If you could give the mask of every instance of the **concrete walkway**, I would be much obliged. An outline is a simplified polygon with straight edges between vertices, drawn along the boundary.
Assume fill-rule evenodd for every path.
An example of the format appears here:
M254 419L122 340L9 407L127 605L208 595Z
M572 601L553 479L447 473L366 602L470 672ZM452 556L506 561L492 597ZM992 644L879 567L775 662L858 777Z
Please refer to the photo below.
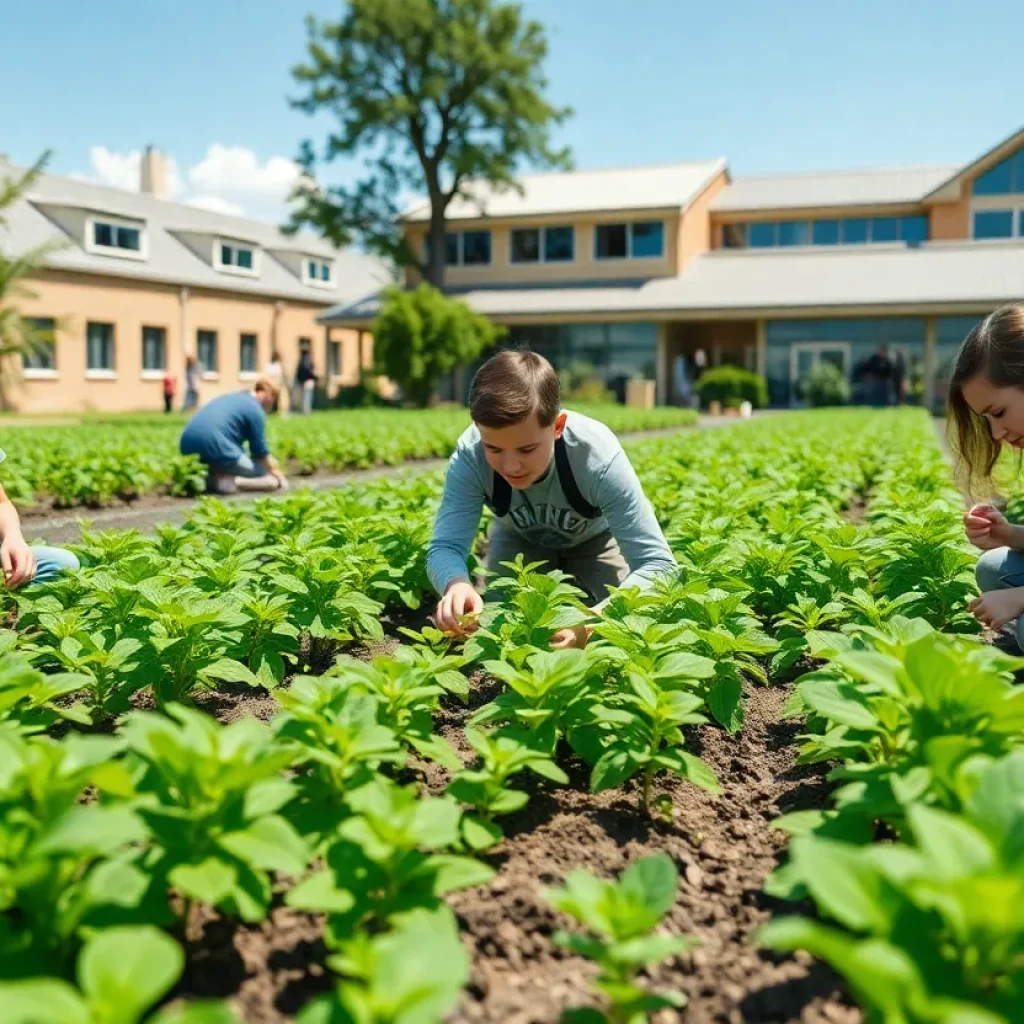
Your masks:
M24 533L30 541L40 540L53 544L77 543L80 539L82 521L92 530L135 529L145 533L161 523L181 525L196 507L196 500L167 498L159 501L144 501L138 505L94 510L82 509L56 515L25 516L23 520ZM328 475L291 478L292 488L289 492L265 494L242 493L221 497L224 502L247 502L259 497L278 498L302 489L317 491L338 488L353 483L361 483L405 473L417 473L443 469L447 464L447 459L431 459ZM694 428L690 427L674 427L655 431L628 433L619 436L626 441L670 436ZM743 422L734 417L714 417L701 415L698 419L699 429L713 429Z

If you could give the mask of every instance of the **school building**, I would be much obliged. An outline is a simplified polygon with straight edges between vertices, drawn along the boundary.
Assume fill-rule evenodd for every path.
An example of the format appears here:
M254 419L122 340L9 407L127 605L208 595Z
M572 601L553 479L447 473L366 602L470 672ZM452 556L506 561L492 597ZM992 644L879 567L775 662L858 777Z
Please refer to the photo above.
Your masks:
M639 376L656 380L659 402L675 401L672 366L681 353L691 359L703 348L709 365L736 364L765 374L774 406L796 404L796 382L821 361L834 362L847 376L881 344L902 352L915 399L929 406L941 406L952 357L972 324L1001 303L1024 298L1024 136L1022 129L964 166L934 166L733 178L725 160L612 170L524 175L517 192L470 186L448 209L446 290L509 328L509 342L541 352L561 367L580 360L593 365L608 382ZM380 301L373 295L329 310L320 321L334 328L368 329ZM409 208L402 220L412 246L424 247L429 219L428 204Z
M4 379L3 397L7 407L29 413L161 409L163 378L168 370L177 378L177 405L184 395L184 359L191 353L201 364L201 400L238 389L255 380L275 349L281 356L287 382L292 380L301 350L310 349L321 384L330 395L341 385L358 381L361 367L370 366L372 339L365 329L323 326L316 317L328 306L358 298L385 285L391 276L382 262L353 251L340 251L309 234L286 235L273 225L169 201L166 160L150 147L142 161L139 193L47 174L5 213L7 222L0 244L9 257L55 242L43 268L25 282L32 296L14 299L21 312L35 321L43 343ZM0 178L18 173L0 165Z

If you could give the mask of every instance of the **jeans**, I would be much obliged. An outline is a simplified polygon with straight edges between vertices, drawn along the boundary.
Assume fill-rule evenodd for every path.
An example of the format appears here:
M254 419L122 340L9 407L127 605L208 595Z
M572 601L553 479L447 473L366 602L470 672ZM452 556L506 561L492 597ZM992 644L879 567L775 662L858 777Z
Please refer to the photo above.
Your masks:
M976 568L976 577L979 588L983 593L1024 586L1024 552L1003 547L984 552L979 559ZM1024 650L1024 616L1004 626L1002 631L1015 638L1019 646Z
M78 558L71 552L65 549L46 546L33 546L32 550L36 560L36 571L31 584L43 584L51 581L63 572L77 570L80 566Z
M232 462L219 462L208 465L207 491L218 493L222 490L216 486L218 478L228 478L233 482L234 478L241 477L253 479L261 477L267 474L267 470L256 464L250 456L244 454Z
M614 537L606 531L573 547L557 549L549 548L534 543L495 522L490 534L486 564L488 570L500 576L507 576L511 572L499 563L513 561L518 553L522 553L526 563L541 561L547 562L546 569L558 569L568 574L576 585L585 591L596 602L604 601L608 596L608 588L620 586L629 574L629 568Z

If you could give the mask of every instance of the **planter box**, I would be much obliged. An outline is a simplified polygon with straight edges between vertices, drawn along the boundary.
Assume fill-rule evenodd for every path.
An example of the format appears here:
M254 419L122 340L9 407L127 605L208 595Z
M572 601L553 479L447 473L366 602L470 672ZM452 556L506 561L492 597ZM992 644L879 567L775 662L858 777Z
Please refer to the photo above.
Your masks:
M656 382L652 380L628 380L626 384L625 398L627 406L638 408L651 408L655 407L656 391Z

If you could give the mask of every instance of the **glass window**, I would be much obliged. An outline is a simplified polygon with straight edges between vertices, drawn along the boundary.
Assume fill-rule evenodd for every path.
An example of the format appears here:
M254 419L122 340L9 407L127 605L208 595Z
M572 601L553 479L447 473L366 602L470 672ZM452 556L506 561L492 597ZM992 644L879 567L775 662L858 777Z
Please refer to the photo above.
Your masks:
M574 228L571 226L547 227L544 232L544 259L548 262L572 261L574 257Z
M112 324L88 322L87 327L87 370L102 371L114 371L114 328Z
M775 247L778 243L778 224L774 222L751 222L748 228L748 238L750 247Z
M1008 158L986 171L974 181L972 191L974 195L998 195L1024 190L1024 182L1014 180L1014 162L1012 158Z
M341 375L342 371L341 346L341 342L331 340L328 345L328 372L330 376L336 377Z
M868 238L868 221L864 218L847 218L842 221L841 230L841 237L843 244L863 244L867 242Z
M221 263L225 266L235 266L244 269L252 270L253 266L253 249L226 244L221 244Z
M23 354L23 365L26 370L56 370L55 349L55 340L56 326L54 318L24 318L31 329L31 333L28 350Z
M631 249L631 256L638 257L659 258L664 255L664 226L661 221L653 222L638 222L631 225L632 244Z
M136 227L119 225L98 221L93 223L93 245L139 252L141 247L141 229Z
M257 373L257 352L258 342L256 334L246 333L240 334L240 372L245 373Z
M743 248L747 247L747 225L744 223L735 223L733 224L724 224L722 233L723 247L732 249Z
M240 248L236 250L237 265L242 268L247 269L252 269L253 265L253 253L251 249Z
M317 262L310 260L307 264L307 277L312 280L317 279Z
M784 246L801 246L810 244L810 227L807 221L784 221L779 223L779 245Z
M330 282L332 269L330 264L326 262L320 263L320 280L323 282Z
M900 229L900 238L910 246L916 246L928 240L929 232L929 224L927 216L908 216L901 218Z
M468 231L463 233L462 239L463 245L463 264L468 265L485 265L491 263L491 231Z
M217 332L209 330L197 330L197 358L204 372L218 372L218 355Z
M1013 210L997 210L995 211L975 211L973 215L973 237L977 239L1008 238L1013 237Z
M899 226L900 218L890 216L888 217L876 217L871 219L871 242L876 243L897 241L899 237Z
M624 259L628 256L627 241L627 226L623 224L606 224L597 226L595 234L595 259Z
M142 330L142 370L147 371L163 371L166 367L166 334L164 328L144 326Z
M1018 212L1018 228L1017 232L1018 236L1024 238L1024 209L1020 209Z
M233 264L233 251L231 246L222 243L221 248L221 263L226 266L229 266Z
M98 222L93 224L94 244L98 246L113 247L114 243L114 230L112 225Z
M445 236L445 264L451 266L459 264L459 235L455 232L448 232Z
M840 237L840 222L836 219L830 220L817 220L812 223L812 244L817 245L835 245L839 243Z
M117 228L116 235L116 244L118 248L136 251L140 250L140 232L137 228L121 226Z
M511 263L531 263L538 262L540 258L540 230L536 227L526 229L514 229L511 233Z

